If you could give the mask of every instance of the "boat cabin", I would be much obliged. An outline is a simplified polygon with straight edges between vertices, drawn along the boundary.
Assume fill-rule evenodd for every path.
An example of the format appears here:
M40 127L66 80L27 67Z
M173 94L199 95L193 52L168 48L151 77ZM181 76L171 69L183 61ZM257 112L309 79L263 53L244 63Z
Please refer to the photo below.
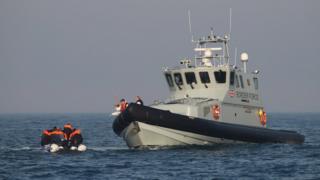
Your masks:
M249 72L248 74L246 65L249 56L245 53L241 54L241 60L244 67L238 67L230 64L230 60L228 43L229 39L227 35L223 37L216 36L212 34L206 38L202 38L196 41L196 48L194 49L197 54L194 59L184 59L180 61L180 67L174 68L165 68L164 75L166 81L169 88L170 94L168 100L157 108L169 110L174 112L191 116L208 118L212 120L212 106L217 105L220 107L221 111L220 119L226 122L237 123L233 121L240 118L243 119L249 118L248 122L237 122L241 124L260 126L259 119L256 114L259 110L263 109L262 102L259 93L259 71ZM209 47L212 44L218 47ZM252 119L257 120L256 122L251 122Z

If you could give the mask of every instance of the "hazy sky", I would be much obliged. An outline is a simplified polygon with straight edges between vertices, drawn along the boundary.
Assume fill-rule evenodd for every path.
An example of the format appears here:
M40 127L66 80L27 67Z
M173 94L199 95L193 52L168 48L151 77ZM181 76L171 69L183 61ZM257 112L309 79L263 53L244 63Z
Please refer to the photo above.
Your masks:
M226 1L162 1L80 0L20 0L0 0L0 113L23 112L111 112L115 97L125 97L132 102L135 95L141 95L148 104L155 99L165 99L168 95L168 89L162 73L162 67L178 65L180 58L193 57L192 45L189 37L187 10L191 9L193 31L196 36L207 35L211 27L220 35L228 30L228 20L229 8L233 9L232 30L232 53L237 46L239 52L244 50L249 53L249 69L261 69L261 77L260 86L267 111L278 112L307 111L320 112L320 76L318 70L320 66L320 0L304 0Z

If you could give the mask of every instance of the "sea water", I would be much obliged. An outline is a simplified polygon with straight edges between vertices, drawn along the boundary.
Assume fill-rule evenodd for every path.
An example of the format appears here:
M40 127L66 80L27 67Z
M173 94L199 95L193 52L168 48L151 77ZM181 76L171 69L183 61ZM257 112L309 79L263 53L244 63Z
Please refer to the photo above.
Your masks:
M115 135L112 129L113 118L106 114L86 114L0 114L0 179L320 179L320 114L314 113L276 113L270 114L268 124L270 128L295 130L305 136L305 143L301 145L275 144L259 144L247 143L231 145L218 145L210 147L202 147L196 146L188 147L141 149L129 149L121 138ZM40 145L40 139L42 130L56 126L62 127L66 122L71 122L75 128L81 128L84 138L84 143L89 148L85 153L50 153L43 150Z

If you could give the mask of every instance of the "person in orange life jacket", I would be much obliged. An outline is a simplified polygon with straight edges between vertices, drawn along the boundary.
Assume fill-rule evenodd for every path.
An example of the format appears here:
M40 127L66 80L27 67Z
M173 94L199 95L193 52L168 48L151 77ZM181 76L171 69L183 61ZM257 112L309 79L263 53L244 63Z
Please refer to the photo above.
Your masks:
M63 131L65 135L65 139L68 140L69 140L70 135L73 131L74 128L72 127L71 123L68 123L64 125L64 127Z
M43 146L51 143L51 141L50 130L46 129L48 130L44 130L42 133L41 140L41 146Z
M141 105L143 106L144 104L140 96L136 96L136 104Z
M80 145L83 141L83 140L80 129L78 129L74 128L73 132L70 134L70 140L69 138L70 144L70 146L76 146Z
M42 132L41 140L41 144L42 146L47 145L52 143L52 139L51 135L52 135L51 133L57 130L57 127L56 126L51 129L47 129Z
M125 99L121 99L120 104L120 110L121 112L125 111L125 110L128 106L128 104Z
M49 131L51 142L52 143L59 145L59 146L64 145L65 137L64 139L64 134L62 130L60 128L54 127L51 131L50 133Z

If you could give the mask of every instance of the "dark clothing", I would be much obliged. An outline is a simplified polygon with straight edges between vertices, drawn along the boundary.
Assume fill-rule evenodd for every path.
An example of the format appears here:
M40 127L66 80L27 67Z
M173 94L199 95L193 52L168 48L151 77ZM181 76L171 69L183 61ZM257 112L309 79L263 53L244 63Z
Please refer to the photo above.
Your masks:
M64 145L64 136L59 134L52 134L51 137L51 143L52 143L56 144L60 146Z
M70 138L70 145L73 146L79 146L83 141L82 135L81 134L77 134L73 136Z
M41 145L43 146L48 144L52 144L52 143L56 144L60 146L64 144L65 138L64 139L64 134L60 129L54 128L50 130L44 130L42 134L41 141Z
M63 131L66 136L66 139L69 140L70 136L70 135L73 131L73 129L69 128L64 128Z
M83 141L82 134L81 136L81 131L78 129L74 129L72 133L70 135L69 144L70 148L72 146L76 146L80 145Z
M50 135L43 133L41 139L41 146L48 145L46 144L51 144L51 139Z

